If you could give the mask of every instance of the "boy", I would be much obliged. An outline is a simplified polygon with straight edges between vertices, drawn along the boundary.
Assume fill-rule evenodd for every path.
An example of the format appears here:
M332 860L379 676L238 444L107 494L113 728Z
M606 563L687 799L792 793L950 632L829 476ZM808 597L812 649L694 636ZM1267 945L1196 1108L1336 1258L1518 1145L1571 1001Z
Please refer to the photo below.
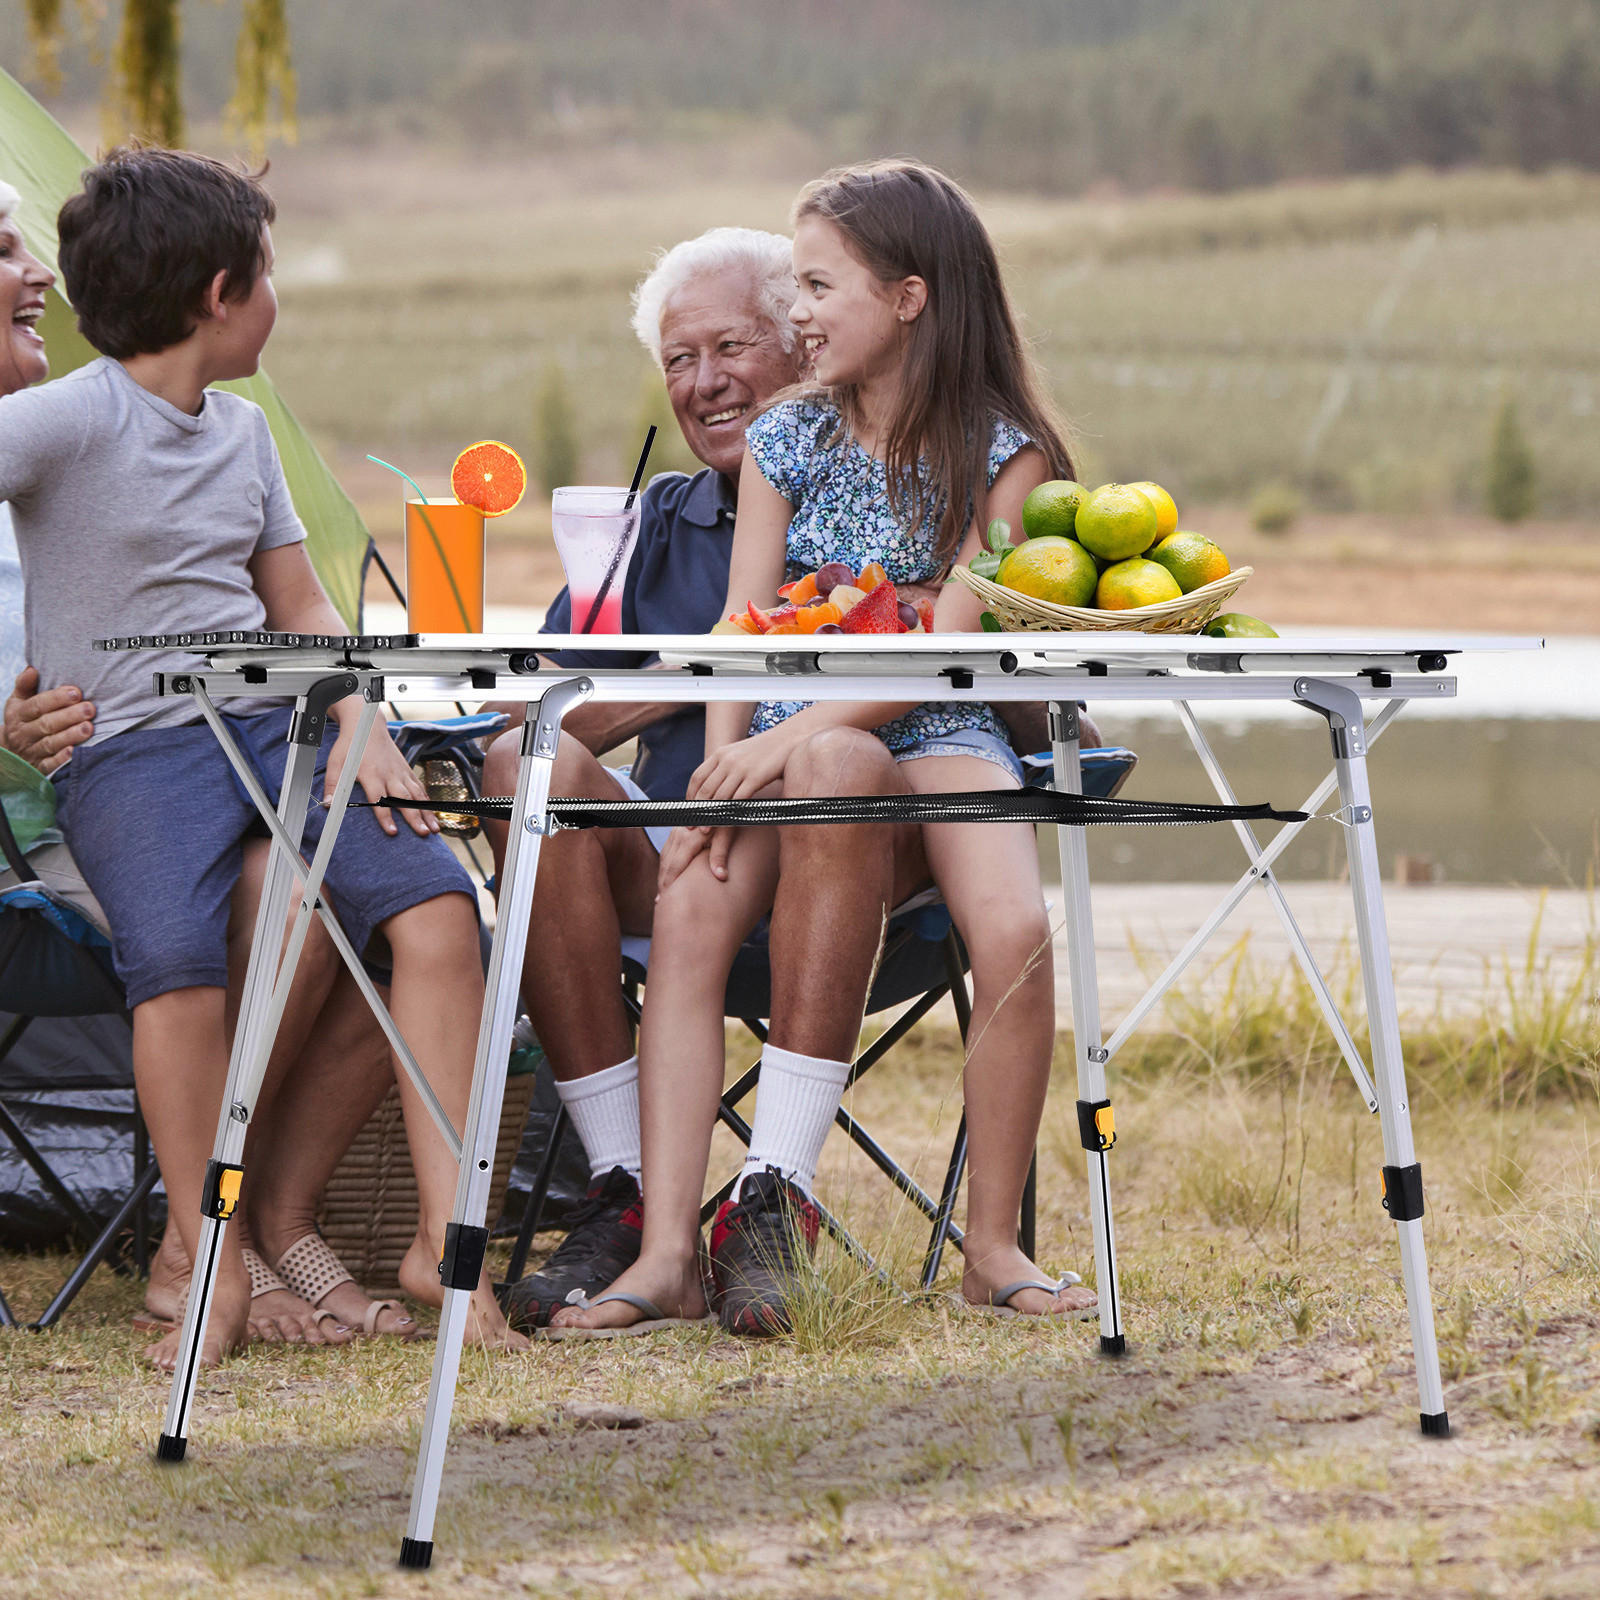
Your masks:
M321 634L345 631L312 570L265 419L257 406L208 385L253 374L276 317L270 230L275 207L258 182L208 158L156 148L113 151L61 210L59 262L82 332L103 357L65 379L0 400L0 500L10 501L26 581L28 654L46 686L74 682L99 709L95 735L56 776L60 821L78 864L107 914L133 1020L135 1081L184 1246L197 1258L203 1178L213 1141L229 1051L225 1007L227 906L254 813L209 730L184 700L155 697L150 674L194 666L190 655L91 653L92 639L117 632L263 628ZM358 951L379 931L392 949L394 1015L453 1121L464 1125L482 984L471 885L421 812L405 811L406 832L385 813L351 811L328 870L328 891ZM421 1202L418 1232L399 1273L408 1293L437 1305L443 1297L435 1269L455 1188L455 1165L403 1074L401 1091ZM219 1270L203 1360L214 1362L245 1338L250 1290L233 1228ZM274 799L284 773L288 708L259 706L227 720ZM423 793L382 727L371 738L357 778L367 795ZM347 759L359 701L334 706L338 734L318 757L327 793ZM515 1344L484 1281L468 1331L488 1343ZM159 1366L176 1362L176 1332L150 1351ZM309 852L324 820L314 807L305 832Z

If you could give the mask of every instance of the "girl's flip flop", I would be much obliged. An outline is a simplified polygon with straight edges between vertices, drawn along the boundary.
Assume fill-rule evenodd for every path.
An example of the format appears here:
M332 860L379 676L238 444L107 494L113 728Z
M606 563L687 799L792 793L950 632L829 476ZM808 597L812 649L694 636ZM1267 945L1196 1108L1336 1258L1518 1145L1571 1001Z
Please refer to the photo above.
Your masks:
M592 1300L578 1287L567 1296L568 1303L582 1309L588 1309L614 1301L628 1304L642 1313L641 1320L625 1326L601 1328L546 1326L530 1330L530 1337L549 1341L607 1339L645 1335L670 1328L698 1325L712 1319L709 1311L701 1317L695 1318L669 1316L645 1297L615 1290Z
M1055 1283L1039 1280L1020 1280L991 1291L987 1303L981 1305L968 1301L958 1293L954 1296L965 1310L1004 1319L1023 1317L1038 1321L1064 1320L1087 1321L1099 1318L1098 1301L1086 1306L1060 1312L1024 1313L1011 1306L1010 1301L1024 1289L1036 1289L1052 1296L1083 1282L1078 1274L1067 1272Z

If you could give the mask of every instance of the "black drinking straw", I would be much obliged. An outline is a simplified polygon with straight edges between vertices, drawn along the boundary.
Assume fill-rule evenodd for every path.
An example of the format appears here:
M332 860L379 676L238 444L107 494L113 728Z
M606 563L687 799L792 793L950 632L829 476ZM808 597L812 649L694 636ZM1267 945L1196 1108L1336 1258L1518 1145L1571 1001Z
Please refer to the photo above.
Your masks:
M618 547L580 632L586 634L591 631L617 574L629 542L624 538L618 542ZM656 425L650 424L624 505L624 514L631 512L638 492L657 430Z

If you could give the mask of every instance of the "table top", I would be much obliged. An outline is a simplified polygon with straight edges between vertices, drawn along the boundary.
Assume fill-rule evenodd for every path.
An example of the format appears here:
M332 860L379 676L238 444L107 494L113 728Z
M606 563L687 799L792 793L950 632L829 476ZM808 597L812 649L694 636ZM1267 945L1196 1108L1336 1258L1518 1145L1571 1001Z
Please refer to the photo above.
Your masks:
M1541 638L1417 632L1374 638L1355 634L1316 638L1222 639L1192 635L1099 632L860 635L747 635L385 634L330 636L259 632L134 635L96 641L95 649L187 651L206 656L216 671L251 665L307 664L318 657L331 665L383 666L415 672L465 670L473 664L537 671L531 656L577 651L593 656L656 654L669 665L764 671L785 675L836 671L941 670L954 659L1004 672L1092 665L1147 671L1295 671L1308 664L1325 671L1392 670L1443 671L1452 654L1542 650Z

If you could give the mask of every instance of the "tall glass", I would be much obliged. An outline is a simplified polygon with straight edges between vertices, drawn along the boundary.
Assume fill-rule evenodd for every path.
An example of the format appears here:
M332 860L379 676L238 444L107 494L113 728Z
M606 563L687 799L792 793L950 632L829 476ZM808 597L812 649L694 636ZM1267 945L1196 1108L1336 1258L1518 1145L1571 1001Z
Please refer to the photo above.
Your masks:
M579 486L556 488L552 498L552 527L555 544L566 574L572 609L571 632L621 633L622 598L629 565L637 542L640 520L639 496L629 508L626 488Z
M447 488L424 485L426 504L412 494L405 501L405 558L408 631L482 633L485 599L485 542L483 513L456 501Z

